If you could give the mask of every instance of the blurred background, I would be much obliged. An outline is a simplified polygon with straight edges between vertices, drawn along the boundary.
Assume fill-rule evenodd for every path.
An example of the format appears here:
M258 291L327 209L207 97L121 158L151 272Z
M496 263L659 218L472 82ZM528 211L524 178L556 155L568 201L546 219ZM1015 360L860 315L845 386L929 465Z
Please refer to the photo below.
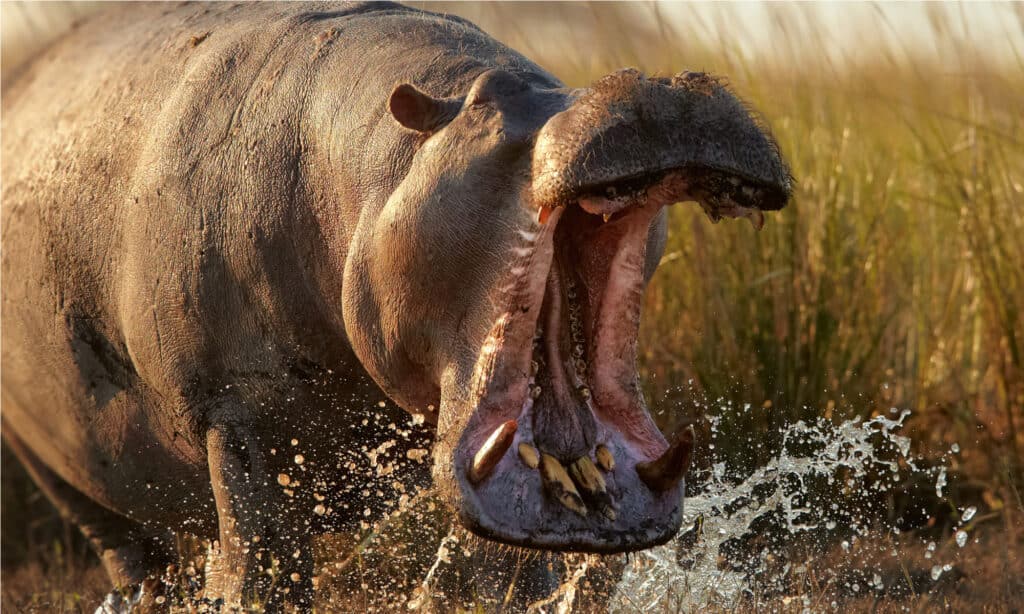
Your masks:
M778 454L781 433L797 420L841 421L889 414L891 408L912 410L902 429L921 463L948 466L948 488L907 481L880 506L879 516L914 507L916 521L900 511L909 529L947 534L965 506L978 507L977 532L997 535L1003 556L997 592L1008 600L1024 594L1020 581L1024 431L1024 4L710 3L414 3L417 7L463 15L575 87L627 65L662 76L690 68L725 76L734 91L758 109L773 129L797 181L794 202L757 232L741 220L712 225L696 206L672 207L668 248L647 295L640 347L647 397L664 429L692 420L708 442L709 416L716 418L719 435L713 449L701 448L697 470L722 461L742 477ZM5 450L3 460L3 552L5 604L12 570L32 565L61 570L87 586L91 556L48 506ZM31 5L3 2L3 71L5 80L49 38L97 9L94 3Z

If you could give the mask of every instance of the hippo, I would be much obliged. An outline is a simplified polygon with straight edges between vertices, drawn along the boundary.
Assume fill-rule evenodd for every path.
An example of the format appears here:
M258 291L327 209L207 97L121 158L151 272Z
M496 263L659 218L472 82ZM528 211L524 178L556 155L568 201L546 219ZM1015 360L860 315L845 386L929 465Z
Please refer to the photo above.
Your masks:
M693 430L662 435L645 406L636 365L641 298L665 248L667 205L695 200L712 219L747 216L756 226L790 199L793 179L767 127L719 79L701 72L658 78L627 68L575 90L465 20L389 3L158 4L116 6L80 23L4 85L2 104L3 436L47 496L90 539L116 587L135 586L175 563L175 536L187 532L216 540L207 591L231 607L296 605L310 608L313 570L310 537L369 517L372 481L339 459L339 451L375 452L365 428L379 401L425 425L432 446L375 475L421 472L467 530L495 542L550 551L617 553L647 548L670 540L680 527L686 471L694 448Z

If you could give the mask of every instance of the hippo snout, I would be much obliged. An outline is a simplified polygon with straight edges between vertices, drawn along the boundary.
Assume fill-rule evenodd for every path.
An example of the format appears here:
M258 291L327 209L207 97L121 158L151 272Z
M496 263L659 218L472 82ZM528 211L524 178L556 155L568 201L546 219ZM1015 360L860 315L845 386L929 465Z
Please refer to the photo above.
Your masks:
M746 216L760 219L759 211L780 209L788 202L792 191L792 177L771 133L719 79L705 73L683 72L671 78L648 78L636 70L626 69L600 79L566 109L551 118L539 133L533 157L533 197L539 205L552 207L574 201L591 201L608 208L631 200L671 176L673 192L660 194L671 201L698 200L714 221L723 216Z

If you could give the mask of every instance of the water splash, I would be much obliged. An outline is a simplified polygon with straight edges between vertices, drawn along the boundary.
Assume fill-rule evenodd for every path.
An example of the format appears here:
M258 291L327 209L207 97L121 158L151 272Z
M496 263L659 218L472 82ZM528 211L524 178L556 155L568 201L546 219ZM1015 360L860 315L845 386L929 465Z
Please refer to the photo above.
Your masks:
M849 552L850 542L867 534L873 519L870 510L877 495L897 486L901 471L920 472L911 455L909 438L897 434L911 412L905 410L893 419L881 416L863 422L858 418L837 424L797 422L785 430L780 452L773 460L744 479L735 479L724 461L714 464L698 492L687 497L683 531L672 543L637 554L624 575L612 603L612 611L686 611L712 604L728 609L737 606L743 597L786 587L795 575L807 575L808 561L788 561L789 552L783 547L803 535L812 542L837 541L837 534L848 537L840 543ZM741 547L743 537L759 531L771 537L764 546ZM876 587L885 587L882 578L876 573L863 581ZM712 437L717 439L720 418L712 418ZM849 589L857 593L862 587L852 582ZM728 552L740 559L746 562L729 561ZM815 498L823 492L831 492L831 497Z
M808 578L828 548L840 546L850 559L860 556L858 550L883 515L882 500L912 477L923 478L925 484L945 484L945 467L921 468L912 456L910 438L898 434L910 415L907 410L865 420L799 422L783 427L777 453L767 464L743 476L727 462L723 443L736 437L725 425L733 406L724 406L718 416L709 416L711 439L706 445L713 457L709 468L690 477L691 491L686 499L683 531L668 545L631 555L619 577L623 557L569 556L560 559L562 581L555 590L531 604L529 612L556 614L584 610L594 575L606 572L618 580L607 591L607 609L614 612L699 610L711 604L728 610L744 604L742 600L774 595L798 609L812 608L808 598L791 589ZM353 590L362 591L366 611L430 611L450 605L488 608L477 594L463 594L466 571L478 563L471 551L482 546L431 501L431 488L406 490L389 515L363 524L356 552L364 571L354 574L353 563L335 564L337 578L323 577L323 582L337 585L341 600ZM844 591L856 594L887 591L900 580L871 569L842 579ZM963 509L952 543L964 548L975 508ZM380 467L387 457L402 455L386 446L363 451L372 467ZM939 557L922 569L936 581L952 569ZM358 581L346 585L341 577L348 574ZM881 528L899 534L892 521ZM348 604L330 597L328 605ZM920 553L930 559L934 549Z

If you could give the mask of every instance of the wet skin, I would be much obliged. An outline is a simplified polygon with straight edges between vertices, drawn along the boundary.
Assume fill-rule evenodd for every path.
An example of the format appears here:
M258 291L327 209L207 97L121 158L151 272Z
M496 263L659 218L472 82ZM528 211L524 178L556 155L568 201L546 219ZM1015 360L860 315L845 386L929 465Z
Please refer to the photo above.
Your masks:
M463 20L387 4L324 6L265 5L120 6L81 25L3 88L3 429L46 492L92 538L116 584L136 583L170 561L167 534L182 530L218 537L220 552L210 590L233 603L266 588L265 555L283 561L288 599L308 605L312 560L304 541L317 531L349 526L363 514L357 487L377 477L350 465L391 436L363 425L384 397L433 426L432 481L469 529L495 540L545 549L617 552L663 543L677 531L693 433L659 434L644 405L634 368L640 297L664 249L666 205L697 199L712 217L744 215L759 223L762 209L778 209L789 197L791 178L771 138L732 95L706 75L684 73L673 79L650 79L632 71L616 72L587 89L574 90ZM402 453L421 445L398 436L396 473L425 483L427 468Z

